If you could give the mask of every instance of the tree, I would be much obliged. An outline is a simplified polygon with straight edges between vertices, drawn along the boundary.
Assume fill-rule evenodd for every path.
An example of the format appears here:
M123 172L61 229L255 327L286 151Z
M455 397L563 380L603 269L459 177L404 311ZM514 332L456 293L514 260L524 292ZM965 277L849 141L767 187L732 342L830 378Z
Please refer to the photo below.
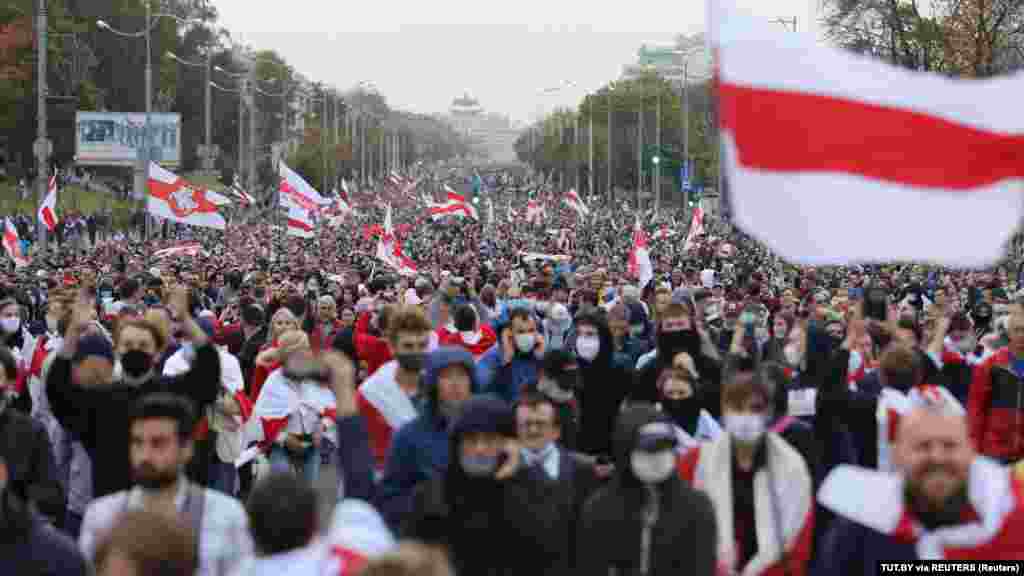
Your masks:
M987 77L996 75L1019 67L1024 45L1024 0L941 0L938 6L942 19L942 31L950 72L965 77Z
M916 70L941 71L946 69L945 53L940 26L934 18L921 13L917 0L823 0L823 7L826 13L823 23L828 39L839 46L863 54L881 58L895 65Z

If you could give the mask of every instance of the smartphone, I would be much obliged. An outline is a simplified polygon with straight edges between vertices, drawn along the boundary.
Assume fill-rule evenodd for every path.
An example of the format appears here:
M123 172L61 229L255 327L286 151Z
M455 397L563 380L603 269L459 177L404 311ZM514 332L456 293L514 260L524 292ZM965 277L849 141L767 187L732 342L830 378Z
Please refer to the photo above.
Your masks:
M309 381L322 382L327 382L329 379L329 374L325 365L311 354L306 353L292 355L286 363L283 369L283 373L285 377L295 382Z

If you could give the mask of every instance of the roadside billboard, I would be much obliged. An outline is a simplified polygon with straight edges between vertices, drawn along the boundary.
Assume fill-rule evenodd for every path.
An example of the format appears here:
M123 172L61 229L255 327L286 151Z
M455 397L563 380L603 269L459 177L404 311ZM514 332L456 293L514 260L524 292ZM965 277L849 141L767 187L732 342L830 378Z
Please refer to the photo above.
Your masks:
M77 164L97 166L134 166L138 155L137 151L142 144L146 121L146 113L96 112L78 111L76 115L75 158ZM150 117L149 140L152 160L164 166L175 167L180 163L180 132L181 116L176 113L151 113Z

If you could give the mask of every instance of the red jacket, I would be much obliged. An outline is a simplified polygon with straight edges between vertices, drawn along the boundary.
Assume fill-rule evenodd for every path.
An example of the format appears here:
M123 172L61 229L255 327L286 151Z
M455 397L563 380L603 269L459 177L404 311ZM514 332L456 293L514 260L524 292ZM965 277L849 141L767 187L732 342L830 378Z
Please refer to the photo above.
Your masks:
M444 329L438 329L438 342L440 346L452 346L464 348L472 354L477 361L486 351L493 347L497 340L494 330L489 325L482 325L479 330L480 334L479 340L474 344L469 344L465 342L462 336L459 332L450 332Z
M315 325L309 335L310 346L313 353L317 354L322 350L327 350L331 348L335 336L342 327L340 321L335 321L330 330L325 332L322 324Z
M367 312L358 317L355 327L354 342L359 361L367 363L367 376L373 374L379 367L393 359L392 352L386 340L369 334L369 324L370 316Z
M1016 460L1024 457L1024 383L1011 372L1012 356L1008 348L1002 348L975 367L968 395L968 414L970 435L978 451L987 456L1003 460Z

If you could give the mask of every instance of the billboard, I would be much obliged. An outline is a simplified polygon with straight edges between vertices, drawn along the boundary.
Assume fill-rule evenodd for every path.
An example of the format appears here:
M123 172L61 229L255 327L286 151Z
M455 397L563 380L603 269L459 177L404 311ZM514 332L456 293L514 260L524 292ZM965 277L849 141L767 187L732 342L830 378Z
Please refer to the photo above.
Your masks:
M78 111L76 115L75 158L78 165L109 166L133 166L138 154L137 150L142 144L146 121L146 113L97 112ZM150 113L149 143L152 161L170 167L176 167L180 161L180 113Z

